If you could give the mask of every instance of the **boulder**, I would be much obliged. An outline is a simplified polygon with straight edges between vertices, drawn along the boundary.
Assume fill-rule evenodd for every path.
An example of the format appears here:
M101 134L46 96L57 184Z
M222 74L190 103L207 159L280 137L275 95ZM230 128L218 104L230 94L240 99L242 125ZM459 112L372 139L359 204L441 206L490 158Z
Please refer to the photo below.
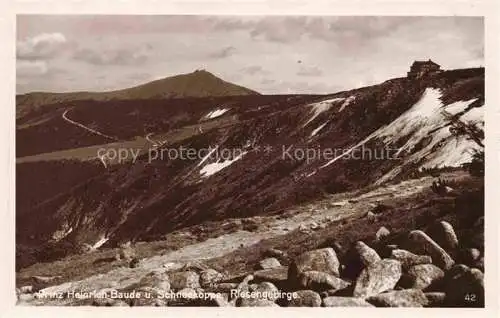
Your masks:
M288 257L287 253L278 249L274 248L270 248L266 250L265 250L263 254L264 256L277 258L279 261L283 261L288 259Z
M355 243L354 248L357 253L357 255L362 264L366 267L382 259L380 257L375 250L371 248L363 242L359 241Z
M330 274L339 277L339 269L340 263L335 252L332 248L324 248L306 252L302 254L295 258L289 267L288 274L288 279L293 282L297 282L300 274L309 271L318 271Z
M362 298L350 297L343 297L333 296L331 297L327 297L322 299L322 305L325 307L374 307L373 305L367 302L363 299Z
M255 283L257 283L265 281L269 281L275 285L280 289L285 289L288 285L288 267L284 266L281 266L276 268L256 271L253 274Z
M413 266L423 264L431 264L433 259L429 256L425 255L418 255L405 250L399 249L394 249L396 250L392 250L390 259L391 258L400 261L404 269L408 269Z
M164 272L158 271L154 271L146 275L139 281L138 285L142 287L147 287L155 289L158 292L166 292L170 291L171 285L170 287L170 282L169 275Z
M436 228L432 236L437 243L449 254L453 255L459 245L459 241L452 225L445 221L441 221Z
M427 305L428 301L424 293L419 289L407 289L403 290L399 290L391 291L383 293L367 298L368 302L378 307L422 307Z
M322 303L322 300L319 294L311 290L299 290L295 292L294 293L294 297L285 304L289 307L320 307Z
M201 287L206 287L211 286L222 280L224 277L224 275L215 270L210 268L210 269L203 270L200 274L200 283Z
M62 277L60 276L32 276L31 278L35 283L42 284L50 283L57 279L58 278Z
M389 259L383 259L372 264L364 269L356 280L354 291L353 293L354 297L366 298L394 288L401 277L402 273L402 267L400 261Z
M383 226L379 228L375 235L375 242L380 242L386 238L390 235L390 231L385 227Z
M187 288L199 288L200 286L199 282L200 278L198 274L194 272L190 271L181 271L183 272L179 272L169 273L171 289L176 290L181 290Z
M236 301L239 297L238 296L239 294L249 292L250 290L249 282L253 281L254 280L254 276L252 275L247 275L238 285L236 288L231 291L230 298L236 297L235 298L231 300L235 303ZM234 295L231 293L235 292L236 294Z
M422 264L413 266L409 269L407 274L411 281L411 289L420 289L422 290L443 279L445 274L440 268L434 265L430 264Z
M434 241L426 234L422 231L418 230L415 230L409 233L409 239L411 246L414 250L415 253L427 254L431 256L433 263L442 269L447 270L453 266L455 262L447 252Z
M475 268L469 269L464 272L463 267L456 270L451 277L447 277L445 288L446 297L445 302L446 306L453 307L484 307L484 276L482 272Z
M273 257L269 258L267 258L260 261L258 265L258 269L269 269L281 267L279 260Z
M445 302L446 294L443 292L426 292L425 295L428 301L428 307L443 307Z
M333 275L327 273L316 271L307 271L299 275L299 286L302 288L308 289L320 292L326 290L332 290L330 289L340 290L345 288L351 284Z
M30 304L31 301L35 298L34 295L35 294L20 294L17 299L16 305L21 305Z
M217 283L213 285L208 287L207 286L207 290L215 292L224 293L228 293L232 290L237 289L237 288L239 284L237 283Z
M476 261L474 265L474 267L478 269L483 272L484 272L484 258L482 257Z
M269 282L262 282L258 284L254 284L256 285L249 288L250 292L254 292L261 296L259 297L269 299L275 301L279 298L279 291L277 287L273 284Z
M474 267L481 254L479 250L475 248L468 248L460 250L459 255L459 260L460 262L469 266Z

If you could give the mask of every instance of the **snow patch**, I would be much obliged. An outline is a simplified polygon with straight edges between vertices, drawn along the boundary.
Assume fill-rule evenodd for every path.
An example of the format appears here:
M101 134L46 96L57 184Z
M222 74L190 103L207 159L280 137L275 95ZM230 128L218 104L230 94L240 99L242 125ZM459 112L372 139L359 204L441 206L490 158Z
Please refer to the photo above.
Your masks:
M203 177L208 177L231 165L233 163L241 159L247 152L242 152L241 154L236 157L232 159L230 159L220 162L220 161L213 163L208 164L201 169L199 174Z
M456 136L451 133L447 124L450 114L458 113L464 110L477 99L462 101L445 106L441 102L441 91L433 88L427 88L419 101L408 110L391 123L380 128L342 154L323 165L320 169L329 166L344 156L349 154L355 149L376 138L381 140L387 145L394 144L402 138L408 138L405 144L399 148L395 155L403 159L402 164L394 168L375 183L380 184L395 177L404 169L405 165L414 162L418 162L423 159L422 168L430 167L458 166L470 160L474 149L481 147L465 136ZM473 122L484 126L483 112L482 108L473 108L461 116L460 120L464 122ZM425 139L427 143L421 143ZM415 149L419 145L419 149ZM405 154L409 155L401 157Z
M217 150L219 146L214 147L216 148L211 149L209 153L204 157L202 159L198 165L196 166L201 166L213 153Z
M356 97L354 95L350 96L346 99L345 100L338 111L339 112L340 112L345 109L344 108L348 106L354 101Z
M217 109L208 113L209 114L205 115L205 118L210 119L212 119L218 117L222 115L228 111L230 110L227 108L223 108L225 109Z
M95 243L92 247L93 250L97 249L107 242L110 239L103 236L100 240Z
M458 101L448 105L443 106L444 111L452 115L455 115L461 112L465 111L466 108L472 103L478 100L476 99L472 99L474 100L462 101Z
M303 125L305 126L312 121L318 116L322 113L329 110L335 104L345 100L345 98L332 98L334 99L329 99L319 102L311 104L306 105L312 107L313 116Z
M315 136L327 123L326 121L325 123L324 123L312 131L311 135L309 136L311 137Z
M468 124L477 124L480 126L484 127L484 106L481 107L475 107L471 109L460 117L460 120Z

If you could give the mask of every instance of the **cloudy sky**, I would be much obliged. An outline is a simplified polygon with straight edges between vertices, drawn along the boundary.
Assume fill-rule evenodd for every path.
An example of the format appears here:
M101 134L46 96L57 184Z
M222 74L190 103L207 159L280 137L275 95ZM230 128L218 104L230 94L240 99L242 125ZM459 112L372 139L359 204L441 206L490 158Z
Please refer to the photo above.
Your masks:
M224 79L264 93L329 93L374 84L395 77L404 76L413 60L432 59L447 69L482 66L484 62L484 31L482 18L468 17L248 17L222 16L50 16L23 15L17 17L17 93L36 91L66 92L71 91L102 91L129 87L164 77L205 69Z

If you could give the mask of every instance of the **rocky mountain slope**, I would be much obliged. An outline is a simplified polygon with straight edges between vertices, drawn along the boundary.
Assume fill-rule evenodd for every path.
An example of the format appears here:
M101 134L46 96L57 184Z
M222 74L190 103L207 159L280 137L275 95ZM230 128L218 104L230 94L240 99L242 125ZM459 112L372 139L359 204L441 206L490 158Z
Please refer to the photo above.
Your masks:
M484 101L484 68L446 71L427 79L396 78L377 85L325 96L255 96L161 100L139 100L104 102L78 101L42 107L18 119L18 154L40 156L18 165L18 176L24 168L34 170L45 161L59 162L53 166L65 187L34 197L33 186L46 183L42 171L34 183L29 174L18 181L17 201L31 199L32 205L22 205L16 214L18 249L25 254L34 253L34 259L40 261L50 254L59 257L66 252L48 253L55 250L78 250L84 245L99 249L127 242L159 240L172 231L206 222L263 215L279 215L289 208L334 193L400 180L419 173L419 169L458 166L471 160L475 149L481 149L481 140L471 139L467 131L480 132L484 124L482 113ZM138 142L132 148L139 148L140 154L136 160L105 164L83 146L102 145L115 149L131 141ZM205 155L186 160L159 157L161 150L191 148ZM80 165L93 166L75 178L67 177ZM29 151L37 138L42 138L34 153ZM221 156L223 149L236 150L225 157ZM72 151L56 155L59 150ZM72 121L64 120L64 113Z
M219 237L204 239L169 250L166 245L148 243L126 244L119 249L96 250L49 264L38 264L20 272L18 276L18 304L31 305L157 306L301 306L348 307L353 306L376 307L484 307L484 212L482 178L472 178L464 172L445 173L441 176L449 180L453 190L446 193L431 192L432 177L424 177L368 190L338 194L288 211L284 218L254 218L241 221L254 221L255 228L238 229L236 219L215 225L214 229L226 227L225 234ZM189 228L167 238L166 243L184 237L201 234L196 228ZM233 224L233 231L226 228L228 224Z

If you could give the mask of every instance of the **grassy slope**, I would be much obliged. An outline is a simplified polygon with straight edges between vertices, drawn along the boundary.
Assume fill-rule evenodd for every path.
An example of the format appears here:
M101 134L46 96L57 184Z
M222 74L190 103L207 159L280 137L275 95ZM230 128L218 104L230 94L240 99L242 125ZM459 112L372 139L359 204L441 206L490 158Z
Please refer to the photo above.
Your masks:
M32 109L47 104L53 104L78 100L90 100L103 101L110 100L164 98L223 96L259 95L259 93L241 86L230 83L223 80L206 71L196 71L194 72L165 78L134 87L130 88L106 92L82 92L60 93L36 92L19 95L16 96L16 117L21 117Z

